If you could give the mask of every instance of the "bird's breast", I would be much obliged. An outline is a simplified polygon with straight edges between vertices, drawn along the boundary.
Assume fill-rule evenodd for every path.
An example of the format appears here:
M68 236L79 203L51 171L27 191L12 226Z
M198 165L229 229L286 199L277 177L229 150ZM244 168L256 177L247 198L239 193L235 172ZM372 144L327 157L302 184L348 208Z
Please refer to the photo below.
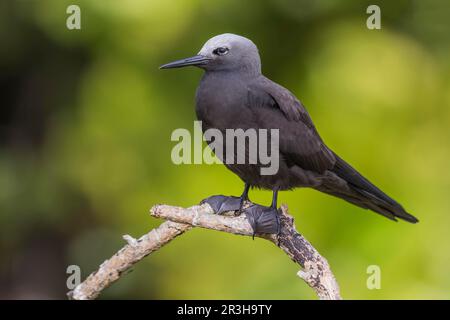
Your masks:
M216 128L220 130L242 128L250 128L254 126L251 110L247 106L247 90L246 85L237 80L229 79L226 82L225 79L210 79L209 81L202 80L197 90L196 97L196 112L198 120L202 121L205 128Z

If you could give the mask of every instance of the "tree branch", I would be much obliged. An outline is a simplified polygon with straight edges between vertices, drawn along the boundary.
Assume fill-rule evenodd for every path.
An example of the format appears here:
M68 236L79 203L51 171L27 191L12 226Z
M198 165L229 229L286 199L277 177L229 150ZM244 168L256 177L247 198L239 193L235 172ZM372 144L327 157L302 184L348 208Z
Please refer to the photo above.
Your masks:
M200 227L240 235L252 236L253 231L244 214L236 217L232 213L223 215L215 215L210 205L204 205L185 208L162 205L155 205L150 212L152 216L168 220L139 239L134 239L128 235L123 237L129 243L101 265L97 271L92 274L72 291L68 293L69 298L78 300L95 299L104 289L117 280L136 263L148 255L157 250L178 236L194 227ZM295 262L303 268L296 274L301 278L314 290L320 299L326 299L337 300L341 299L338 285L328 263L306 239L296 231L293 217L288 214L287 207L283 205L279 211L280 215L281 231L278 236L264 234L255 236L271 241L278 246Z

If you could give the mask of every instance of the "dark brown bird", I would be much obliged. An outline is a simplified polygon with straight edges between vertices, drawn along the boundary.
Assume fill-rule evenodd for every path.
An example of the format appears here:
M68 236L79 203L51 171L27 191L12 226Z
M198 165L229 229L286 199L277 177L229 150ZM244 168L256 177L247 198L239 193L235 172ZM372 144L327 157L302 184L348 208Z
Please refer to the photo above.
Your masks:
M279 129L279 169L274 175L261 175L261 168L266 166L259 160L254 164L247 163L241 164L223 163L246 183L242 197L213 196L203 200L211 205L218 214L228 211L245 211L255 233L279 233L279 222L277 212L277 194L279 190L287 190L299 187L309 187L345 200L360 207L374 211L392 220L399 218L412 223L419 222L416 218L405 211L401 205L384 193L328 148L321 138L304 106L291 92L262 75L260 58L257 47L249 39L233 34L222 34L209 39L196 56L163 65L161 69L196 66L206 70L196 93L196 111L198 119L202 121L203 131L213 128L225 133L227 129ZM248 193L250 186L274 191L271 207L255 205L243 210L243 202L248 199ZM249 144L245 148L246 160L249 156Z

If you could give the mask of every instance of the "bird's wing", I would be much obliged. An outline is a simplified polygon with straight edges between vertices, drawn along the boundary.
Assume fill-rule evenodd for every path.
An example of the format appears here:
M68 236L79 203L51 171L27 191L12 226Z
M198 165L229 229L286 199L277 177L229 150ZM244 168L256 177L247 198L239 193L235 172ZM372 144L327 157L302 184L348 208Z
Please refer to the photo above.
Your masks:
M336 160L333 153L326 147L319 135L309 115L304 107L301 103L290 91L279 85L264 77L261 77L248 87L248 101L249 107L255 108L255 114L261 115L258 119L262 127L269 128L279 128L279 142L280 152L287 162L298 166L305 169L321 173L333 167Z

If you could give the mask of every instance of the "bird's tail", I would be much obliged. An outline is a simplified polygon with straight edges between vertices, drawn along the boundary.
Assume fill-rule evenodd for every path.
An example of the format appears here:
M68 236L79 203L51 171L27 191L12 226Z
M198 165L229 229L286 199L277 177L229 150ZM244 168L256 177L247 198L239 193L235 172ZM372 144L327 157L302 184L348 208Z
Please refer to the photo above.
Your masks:
M321 191L343 199L347 201L363 208L369 209L395 221L399 218L412 223L417 223L418 219L406 212L402 206L384 193L359 173L347 163L336 155L336 162L334 167L331 171L346 182L348 188L342 188L342 186L336 186L335 183L327 183L317 188Z

